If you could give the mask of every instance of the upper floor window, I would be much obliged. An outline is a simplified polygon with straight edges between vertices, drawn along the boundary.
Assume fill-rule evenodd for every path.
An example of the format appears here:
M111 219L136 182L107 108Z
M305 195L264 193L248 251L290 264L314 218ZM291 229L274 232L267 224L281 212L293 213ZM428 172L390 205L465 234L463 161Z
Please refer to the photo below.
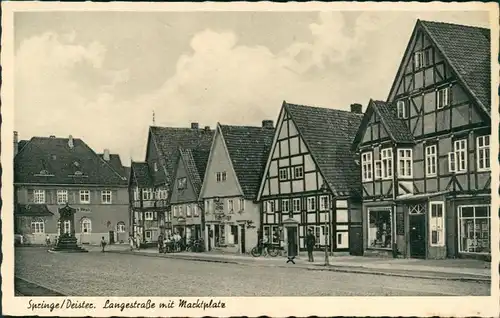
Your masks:
M465 172L467 169L467 139L462 139L458 140L455 140L453 144L453 152L448 153L448 158L449 172Z
M133 191L134 200L137 201L139 200L139 189L137 188L136 187Z
M57 204L66 204L68 201L68 191L66 190L57 190Z
M398 152L398 165L399 177L412 177L412 149L399 149Z
M315 211L316 209L316 197L308 197L307 200L307 210L308 212Z
M199 209L197 204L194 204L193 207L193 215L196 217L200 216L199 215Z
M177 186L178 190L181 190L186 189L187 185L187 178L185 177L181 177L183 178L178 178L177 181Z
M244 198L240 198L239 201L239 210L242 211L245 209L245 202Z
M225 182L227 178L227 175L225 171L221 172L216 172L216 181L219 182Z
M284 213L288 213L290 209L290 200L288 199L285 199L281 200L281 211Z
M423 52L421 51L419 51L414 53L414 59L413 57L414 63L414 69L417 70L423 67L424 63L423 58Z
M401 100L397 101L397 114L398 118L405 119L407 119L409 115L408 114L408 103L404 100Z
M275 212L275 202L273 201L268 201L269 206L268 211L268 212L272 213Z
M228 209L229 213L234 213L234 200L232 199L228 199Z
M381 179L382 177L382 161L380 160L375 160L374 163L374 178L377 179Z
M287 180L289 179L288 172L288 168L281 168L279 171L279 180L282 181Z
M292 201L293 208L293 212L300 212L301 210L301 199L299 198L294 198Z
M449 87L445 87L440 89L437 91L437 109L441 109L447 106L449 106Z
M143 188L142 193L143 200L152 200L153 198L153 190L151 189L144 189Z
M264 201L263 208L264 212L267 213L274 213L275 211L275 202L273 201Z
M101 202L104 204L111 204L112 202L112 191L108 190L105 190L101 191Z
M147 211L149 212L145 212L145 220L151 221L152 219L153 221L153 212Z
M36 219L31 222L31 231L33 234L37 234L44 233L45 231L44 223L43 219Z
M178 205L178 215L179 217L183 217L184 215L184 208L181 204L179 207Z
M187 217L191 217L191 207L192 206L188 205L186 207L186 215Z
M320 211L324 211L329 209L329 197L326 195L322 195L320 198Z
M373 179L372 176L372 152L365 152L364 154L363 152L361 156L362 160L362 177L363 181L370 181Z
M294 174L294 178L296 179L300 179L303 178L304 174L303 170L303 166L295 166L293 169Z
M382 178L387 179L391 178L392 176L392 172L393 166L392 168L393 157L393 153L391 148L381 149L382 174Z
M431 145L426 147L425 148L425 165L426 175L429 176L435 176L437 173L437 146L435 145Z
M80 190L80 203L83 204L89 204L90 202L90 191L88 190Z
M490 168L490 135L484 135L486 136L481 136L477 137L477 160L478 170L481 171L489 170Z
M178 216L178 206L174 206L172 207L173 211L173 216L176 217Z
M45 190L34 190L34 203L37 204L44 204L45 202Z

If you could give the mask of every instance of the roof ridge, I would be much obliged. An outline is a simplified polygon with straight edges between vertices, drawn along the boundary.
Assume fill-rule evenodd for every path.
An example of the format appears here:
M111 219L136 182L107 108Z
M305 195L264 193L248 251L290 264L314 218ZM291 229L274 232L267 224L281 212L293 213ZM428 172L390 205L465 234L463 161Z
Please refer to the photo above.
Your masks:
M456 23L440 21L425 20L419 19L420 22L423 23L439 24L446 25L457 26L469 28L480 29L487 30L491 30L490 28L482 27L478 26L468 25Z
M335 108L323 107L325 106L309 105L297 104L286 102L286 104L290 106L294 106L310 108L319 109L329 111L340 112L348 114L357 115L363 115L363 113L356 113L349 110Z

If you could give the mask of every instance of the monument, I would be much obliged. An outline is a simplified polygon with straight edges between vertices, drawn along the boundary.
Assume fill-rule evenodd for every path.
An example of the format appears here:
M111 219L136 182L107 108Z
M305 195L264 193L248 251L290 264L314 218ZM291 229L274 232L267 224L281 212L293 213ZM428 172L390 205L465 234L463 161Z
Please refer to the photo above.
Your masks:
M60 235L57 241L56 246L48 251L59 252L88 252L88 251L77 245L77 239L75 235L75 225L74 215L77 209L71 208L67 203L63 208L59 208L59 219ZM69 228L65 225L69 223Z

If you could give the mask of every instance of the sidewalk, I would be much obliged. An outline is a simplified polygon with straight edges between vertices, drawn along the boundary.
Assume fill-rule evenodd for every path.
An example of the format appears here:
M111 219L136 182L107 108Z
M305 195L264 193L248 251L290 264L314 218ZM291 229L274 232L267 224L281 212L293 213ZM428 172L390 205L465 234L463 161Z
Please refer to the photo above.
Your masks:
M491 274L490 263L482 261L467 259L426 260L418 259L399 259L353 256L329 256L330 266L324 266L324 252L314 252L315 263L307 262L307 254L300 253L294 260L296 264L286 263L287 257L253 257L249 255L245 255L215 252L196 253L184 252L177 253L159 254L157 249L147 249L131 251L123 246L115 246L107 250L107 252L159 257L197 261L238 264L250 266L298 268L309 270L322 270L355 273L410 277L419 278L472 281L491 282Z

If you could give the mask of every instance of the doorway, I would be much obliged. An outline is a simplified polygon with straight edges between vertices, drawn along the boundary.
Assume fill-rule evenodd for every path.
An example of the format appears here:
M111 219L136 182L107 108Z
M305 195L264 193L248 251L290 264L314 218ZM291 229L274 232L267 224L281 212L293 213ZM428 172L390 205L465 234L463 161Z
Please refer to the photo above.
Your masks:
M112 231L109 231L109 243L110 245L115 243L115 238L114 231L110 230Z
M297 227L291 226L293 227L286 227L288 250L288 252L287 250L289 256L297 256L298 254L297 234L298 232Z
M245 238L245 227L246 226L242 225L240 231L241 248L241 252L242 254L246 253Z
M410 240L410 257L415 258L426 258L426 244L425 235L426 231L425 222L425 214L421 214L419 215L409 215L410 222L409 220Z

